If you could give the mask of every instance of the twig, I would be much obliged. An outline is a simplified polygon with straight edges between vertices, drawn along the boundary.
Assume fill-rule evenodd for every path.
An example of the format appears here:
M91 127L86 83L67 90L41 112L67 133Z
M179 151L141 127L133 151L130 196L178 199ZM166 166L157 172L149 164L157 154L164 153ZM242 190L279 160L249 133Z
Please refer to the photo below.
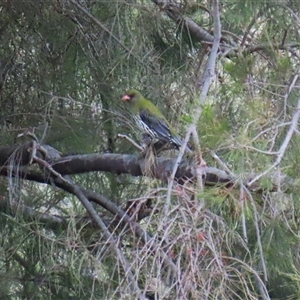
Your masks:
M24 136L30 136L34 141L38 142L39 140L36 135L35 135L33 131L30 131L30 130L28 127L24 132L17 135L18 138Z
M222 169L228 173L228 174L234 178L236 178L236 175L232 172L230 170L227 166L219 157L213 150L209 150L209 151L211 155L216 161Z
M276 151L266 151L253 147L254 146L243 145L239 143L236 144L239 146L239 150L241 148L243 148L247 150L253 150L253 151L267 155L269 155L273 156L278 154L278 152Z
M261 136L265 134L271 130L275 130L273 129L289 125L292 123L290 122L284 122L286 123L282 123L275 126L275 125L272 126L262 131L254 137L251 141L251 143L252 143Z
M116 241L94 208L87 198L78 186L72 182L72 181L67 175L67 178L62 177L59 173L54 170L49 163L35 156L34 161L42 165L47 168L49 172L50 172L58 178L72 190L77 197L88 212L97 225L102 231L106 239L106 243L111 245L117 257L120 261L125 272L127 276L126 277L133 290L139 298L141 292L139 288L136 280L130 269L130 266L123 254L118 247Z
M216 34L215 27L214 30L214 37L207 31L192 19L188 17L183 16L180 12L178 8L169 1L156 0L152 0L152 2L159 6L167 15L170 18L179 25L187 29L189 34L203 44L207 44L211 45L214 42ZM220 44L219 42L220 49L222 53L229 53L235 49L235 45L231 45L229 46L224 43ZM216 16L215 11L213 11L213 18L217 17ZM219 6L219 1L217 1L217 6Z
M204 189L203 177L205 176L205 173L203 168L206 167L206 163L203 158L202 156L202 152L200 146L200 142L199 138L195 124L192 127L192 135L194 143L196 145L196 162L195 173L197 180L197 186L200 192L201 190L201 193Z
M244 211L244 204L245 200L244 193L244 189L245 187L242 181L243 180L239 180L240 190L240 200L239 198L242 208L242 213L241 215L242 219L242 223L243 237L245 242L248 243L247 230L246 223L246 219ZM221 168L227 172L232 178L236 178L237 180L237 177L227 166L219 157L214 151L210 150L210 153L213 158L214 158Z
M118 38L107 28L96 18L91 14L83 7L78 3L74 0L70 0L71 3L75 6L82 12L87 16L98 26L104 31L110 35L114 40L126 50L128 54L136 59L140 64L145 66L146 68L155 73L157 73L156 71L149 67L149 65L144 63L137 55L133 53L133 51L124 45L122 41Z
M286 44L282 45L281 43L276 44L264 43L256 45L254 45L245 49L242 53L244 55L251 54L258 51L267 50L288 50L291 48L300 47L300 43L295 42L295 43Z
M201 167L202 157L200 147L200 145L196 131L196 126L200 117L202 110L202 106L205 102L211 83L213 77L215 73L215 66L219 48L221 37L221 27L219 9L219 0L214 0L213 5L214 29L214 39L212 49L205 69L204 76L204 81L199 99L198 108L197 108L193 117L193 121L190 127L188 132L194 133L194 137L197 141L196 145L195 145L198 156L201 160L200 165L200 169ZM198 82L197 85L199 89L202 85ZM198 180L200 185L201 185L202 180ZM196 170L196 174L200 172Z
M300 19L297 15L288 5L278 2L277 5L283 6L286 9L290 12L296 22L299 27L300 27Z
M291 139L293 134L297 128L299 119L300 117L300 100L299 98L297 105L296 110L293 117L291 121L291 125L281 146L279 150L278 151L278 155L276 161L266 170L260 174L258 175L247 184L248 187L251 187L252 184L267 174L278 165L279 165L283 157Z
M186 147L191 134L195 132L197 127L196 126L202 111L202 106L205 102L206 97L208 93L212 78L214 73L215 65L219 47L221 36L221 28L219 12L219 0L214 0L213 8L214 24L214 39L212 48L206 67L204 74L204 82L201 93L199 99L199 104L197 109L194 115L192 124L188 127L186 135L184 141L183 146L179 153L173 168L172 173L169 179L168 186L167 195L165 204L164 209L164 218L168 218L167 217L169 210L171 199L171 194L175 176L179 165L181 161ZM198 136L194 135L197 142L196 147L196 153L197 151L201 159L201 154ZM199 184L199 188L203 187L201 178L198 183ZM197 177L201 176L201 172L195 170L198 175ZM164 220L162 223L166 223ZM200 166L201 169L201 163Z
M36 141L33 140L32 145L31 157L29 163L29 165L33 163L33 161L36 156L37 149L37 145Z
M214 39L210 55L205 69L204 76L204 82L202 87L202 91L200 95L198 108L194 114L193 123L197 124L199 118L202 110L201 107L205 102L206 97L208 93L211 82L211 80L214 74L216 60L220 43L221 35L221 27L219 11L219 2L220 1L216 0L214 2L213 12L214 18ZM198 82L196 87L200 88L202 84Z
M247 27L244 33L244 35L242 39L241 45L239 46L244 47L245 44L247 40L248 35L252 27L256 22L257 20L261 15L263 10L260 10L253 18Z
M271 300L271 299L268 294L268 291L264 283L258 274L257 271L252 268L242 260L239 259L235 257L222 256L223 259L232 260L230 261L238 262L246 269L247 269L254 275L257 287L259 290L262 298L260 299L265 300Z
M286 114L287 100L296 83L297 79L298 80L300 69L298 69L294 75L289 85L288 86L286 93L285 93L283 98L284 102L284 108L283 110L284 114L284 118L285 120Z
M300 60L300 56L299 55L295 50L294 48L289 48L289 50L288 48L289 52L299 60Z
M168 183L167 194L166 199L164 207L164 214L165 218L166 218L168 214L171 201L171 197L173 185L175 177L177 171L181 161L184 154L185 149L186 149L189 138L189 137L191 133L192 132L188 131L183 142L183 144L180 150L176 160L174 164L171 176L170 175ZM192 130L190 126L188 130Z
M256 233L258 247L260 255L261 263L263 271L264 277L264 281L266 282L268 281L266 264L265 261L263 253L263 251L261 239L259 226L258 213L255 204L255 202L248 188L244 187L244 191L248 196L253 209L254 217L254 222Z
M116 135L120 138L126 139L128 141L136 148L141 151L145 150L144 149L143 147L139 145L134 141L126 135L122 134L121 134Z
M46 136L49 126L48 122L45 122L45 126L41 139L40 138L40 142L41 144L44 140Z
M244 241L247 243L248 243L247 228L245 213L245 194L244 189L245 187L241 179L240 181L240 190L239 199L241 206L242 210L241 217L242 228Z
M261 240L259 227L258 220L258 215L254 200L250 192L244 184L240 181L240 201L242 205L242 208L244 207L245 197L245 193L247 194L250 200L251 205L252 205L254 216L254 223L256 231L257 241L263 270L265 283L267 280L267 273L265 261L263 251ZM236 178L235 174L230 171L226 164L222 162L220 158L212 151L210 151L210 152L213 157L232 177ZM244 212L244 209L242 209L242 226L243 232L244 241L247 243L248 239L247 234L246 224L246 220ZM259 280L260 282L260 277Z
M49 163L35 156L35 161L41 164L47 168L52 174L56 176L53 180L56 186L63 187L70 192L76 196L82 203L98 226L103 232L108 241L112 240L112 235L107 228L105 224L101 219L91 204L89 200L94 199L94 201L99 198L99 194L89 191L83 189L74 184L68 176L66 178L62 177L59 173L55 171ZM172 272L177 277L178 270L176 266L173 262L168 256L160 247L138 224L134 223L133 229L135 233L144 243L150 247L149 251L154 252L158 252L164 263ZM134 291L139 292L139 288L127 262L122 253L117 246L115 240L111 241L114 250L117 256L120 260L125 271L127 275L128 273L130 283ZM110 202L110 211L115 214L119 217L119 223L124 222L129 225L132 224L130 217L123 211L116 206L112 210L112 205ZM103 198L102 202L107 202L107 200ZM139 300L140 299L145 299L140 296Z

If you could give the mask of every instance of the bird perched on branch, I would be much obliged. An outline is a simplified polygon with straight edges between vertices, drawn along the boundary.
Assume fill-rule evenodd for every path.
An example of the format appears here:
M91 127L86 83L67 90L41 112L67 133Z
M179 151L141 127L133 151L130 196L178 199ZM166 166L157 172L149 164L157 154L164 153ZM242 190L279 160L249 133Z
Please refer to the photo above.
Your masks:
M144 132L148 134L153 138L157 139L161 142L170 144L177 149L181 147L183 143L181 139L177 135L169 123L160 111L151 101L146 99L136 90L130 89L123 95L122 100L129 105L129 108L132 113L137 124L142 130ZM188 147L187 151L191 151Z

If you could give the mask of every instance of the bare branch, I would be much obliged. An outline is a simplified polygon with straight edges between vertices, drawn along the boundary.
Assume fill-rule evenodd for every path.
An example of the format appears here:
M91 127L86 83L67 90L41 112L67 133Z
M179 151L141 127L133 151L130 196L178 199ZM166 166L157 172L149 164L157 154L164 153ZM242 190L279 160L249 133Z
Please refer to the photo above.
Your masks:
M190 134L191 134L191 127L190 127L185 137L183 144L173 166L172 173L169 177L168 180L168 186L166 199L164 209L165 217L167 216L171 202L171 198L172 190L175 178L177 172L183 157L185 149L186 149Z
M121 138L125 139L126 140L130 143L136 148L141 151L145 150L133 140L126 135L122 134L118 134L118 137Z
M298 79L299 75L300 69L298 69L292 78L287 88L286 93L285 93L283 98L284 100L284 106L283 110L284 114L284 118L286 117L286 113L287 103L288 98L296 83Z
M255 202L249 190L245 187L243 187L243 188L245 192L248 196L250 200L251 205L253 209L254 217L254 223L256 231L257 242L259 250L260 257L261 261L261 265L263 270L264 277L264 281L267 282L268 281L266 263L264 257L264 253L261 240L260 228L259 224L258 215Z
M249 188L254 182L255 182L267 174L273 169L280 164L281 160L282 160L286 150L288 146L293 134L297 128L299 119L300 117L300 100L299 98L298 102L294 115L291 121L291 125L283 142L279 150L278 151L278 155L276 161L266 170L260 174L258 175L248 183Z

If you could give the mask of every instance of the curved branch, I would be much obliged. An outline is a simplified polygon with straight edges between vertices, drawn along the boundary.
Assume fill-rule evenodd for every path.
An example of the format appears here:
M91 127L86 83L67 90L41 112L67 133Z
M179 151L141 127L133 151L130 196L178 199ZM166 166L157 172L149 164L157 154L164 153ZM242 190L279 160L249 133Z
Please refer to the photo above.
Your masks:
M151 0L154 4L158 6L161 10L165 12L168 17L173 20L176 24L181 25L188 31L189 35L199 42L204 44L213 45L214 41L214 35L211 34L206 30L190 18L182 15L178 6L174 5L173 3L159 0ZM220 50L225 56L229 56L233 52L236 47L236 45L230 41L226 40L223 38L220 44Z
M170 18L176 23L179 24L184 24L185 26L188 30L190 34L200 42L213 42L214 38L209 32L204 29L199 25L192 20L191 18L182 16L179 11L178 8L170 3L166 3L165 1L156 0L152 0L153 3L160 7L168 16Z

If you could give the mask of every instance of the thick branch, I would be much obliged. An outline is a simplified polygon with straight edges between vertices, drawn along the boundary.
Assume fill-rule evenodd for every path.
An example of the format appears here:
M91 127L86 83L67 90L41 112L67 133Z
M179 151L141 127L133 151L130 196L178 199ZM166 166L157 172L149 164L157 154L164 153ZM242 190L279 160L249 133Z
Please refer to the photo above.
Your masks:
M98 193L78 187L78 186L61 178L62 173L57 177L53 177L45 176L45 174L50 174L45 172L41 173L33 170L27 170L24 168L18 168L14 169L2 168L0 175L8 175L12 176L49 184L54 185L76 196L80 196L81 200L86 200L94 202L102 206L110 212L124 225L132 224L132 221L129 216L124 211L111 201L104 196ZM147 233L136 222L135 225L130 227L134 230L137 237L150 247L152 251L159 252L165 265L171 268L175 275L177 272L177 268L169 257L159 247ZM75 158L76 164L71 164L80 173L89 171L85 168L87 167L91 168L91 160L87 159L88 155L80 155ZM55 166L60 166L61 170L66 171L62 166L62 164L69 164L67 170L74 174L72 168L70 168L70 164L72 161L72 157L66 157L68 158L57 159L53 166L54 173L59 173L55 168ZM97 155L104 164L107 171L111 168L113 171L116 161L114 160L109 160L115 162L112 164L105 164L106 159L104 159L103 155ZM83 169L78 168L77 163L81 163L84 167ZM123 156L114 154L113 157L119 159ZM86 201L83 202L90 208ZM61 164L57 164L60 160ZM101 168L101 164L97 167ZM0 156L1 154L1 147L0 149ZM86 163L84 163L84 157Z
M156 157L150 171L149 165L145 159L136 155L120 154L83 154L81 155L73 155L55 159L51 164L52 168L61 175L71 175L96 171L117 174L129 174L133 176L149 176L161 180L166 184L176 162L176 158L160 157ZM2 164L0 167L0 176L10 176L19 177L38 182L51 184L48 173L43 170L40 172L33 168L27 166L30 160L29 152L33 143L30 142L20 146L4 147L0 147L0 156ZM229 185L237 179L226 172L217 168L207 166L202 168L205 175L204 184L208 185L225 184ZM194 163L184 159L179 165L174 178L180 183L183 179L194 179ZM280 183L274 181L274 187L277 184L285 184L287 188L293 184L293 180L282 174ZM94 201L110 211L109 205L112 203L104 197ZM245 183L255 177L255 174L249 174L249 178L245 179ZM257 191L259 187L254 185L250 188ZM52 147L44 145L48 152ZM12 157L12 153L17 154Z
M32 142L28 142L22 145L6 146L0 147L0 166L6 166L12 163L12 161L14 165L26 165L29 163L31 156L30 152L28 151L32 145Z

